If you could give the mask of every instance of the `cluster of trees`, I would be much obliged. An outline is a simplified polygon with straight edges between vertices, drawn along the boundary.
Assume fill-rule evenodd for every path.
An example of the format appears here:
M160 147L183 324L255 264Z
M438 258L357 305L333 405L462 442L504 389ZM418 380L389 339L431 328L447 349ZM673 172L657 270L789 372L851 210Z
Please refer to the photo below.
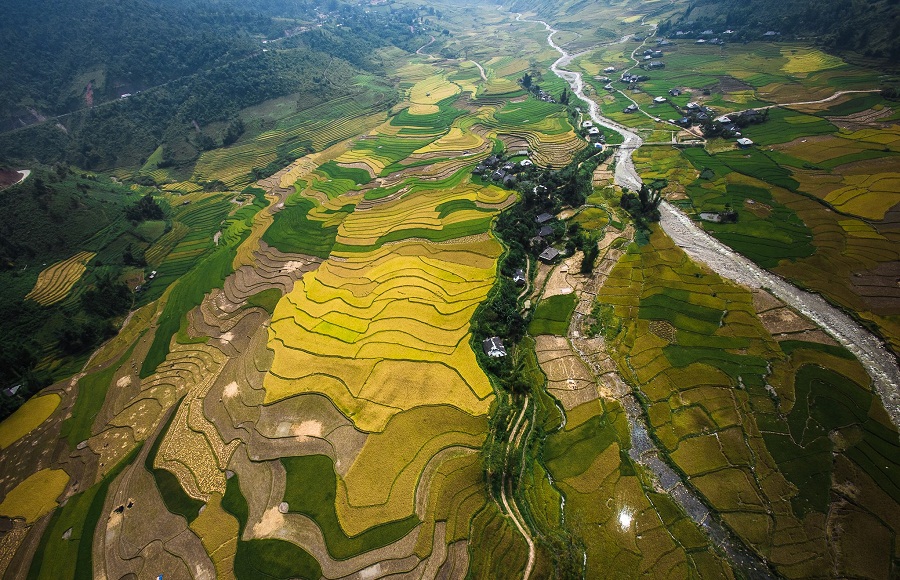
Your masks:
M738 128L742 129L755 124L762 124L768 120L770 109L766 108L759 112L754 110L728 115L728 118L732 121L728 124L724 124L720 121L708 118L701 123L701 130L705 136L710 138L720 136L730 137L734 135L734 131Z
M648 185L643 183L637 195L627 190L622 193L620 200L620 206L628 212L633 218L637 227L642 230L649 230L649 224L660 221L659 206L661 202L661 192L668 185L666 180L658 180Z
M139 199L139 201L125 209L125 214L127 218L133 222L139 222L149 220L162 220L165 216L163 209L154 198L152 194L148 193Z
M472 331L476 347L475 351L483 367L501 379L502 383L514 393L518 384L510 358L490 358L483 354L480 341L492 336L500 336L507 345L518 343L524 335L528 320L521 315L517 298L521 289L511 281L516 271L527 267L528 258L539 251L532 247L531 241L537 234L539 227L535 219L541 213L556 213L565 205L580 207L592 190L591 174L610 153L591 148L580 151L569 165L559 170L537 169L530 173L529 179L521 181L515 186L521 195L521 201L500 214L495 224L495 231L507 248L500 264L500 276L487 301L479 307L472 319ZM596 240L576 226L567 230L562 222L557 222L555 236L567 235L567 248L569 252L582 248L589 248Z

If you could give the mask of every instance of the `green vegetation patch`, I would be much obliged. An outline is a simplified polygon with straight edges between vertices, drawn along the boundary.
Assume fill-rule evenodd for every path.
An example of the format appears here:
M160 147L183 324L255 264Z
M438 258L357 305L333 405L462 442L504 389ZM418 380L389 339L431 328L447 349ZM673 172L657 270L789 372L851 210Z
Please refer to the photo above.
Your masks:
M280 290L276 288L271 288L257 293L251 296L247 300L248 306L255 307L260 307L267 311L270 315L273 314L275 308L282 295Z
M751 138L756 143L766 145L785 143L803 137L831 134L837 132L838 128L828 121L818 116L801 113L787 109L777 108L769 110L769 119L764 123L749 126L741 129L743 136Z
M416 127L427 128L444 128L449 127L455 119L464 113L464 111L453 107L452 104L458 96L454 95L437 103L439 109L438 112L419 115L410 114L409 109L403 110L391 119L390 124L394 126Z
M569 293L550 297L542 300L537 306L528 329L529 334L534 336L545 334L563 336L567 334L570 319L577 304L577 297L575 293Z
M308 219L308 212L317 206L314 200L306 198L294 198L284 209L275 214L273 223L265 232L262 237L263 241L283 252L308 254L322 258L327 258L333 248L337 234L338 226L325 227L321 222Z
M119 360L109 366L104 370L83 377L77 382L78 392L70 417L63 422L59 435L67 439L72 451L80 442L90 438L93 423L104 403L113 378L116 372L130 357L137 344L137 340Z
M413 515L399 520L377 525L354 536L347 536L341 527L335 509L337 478L332 459L321 455L281 458L286 471L287 479L284 501L288 503L289 511L306 515L315 521L323 533L329 553L336 559L345 559L396 542L407 534L421 522Z
M368 171L358 168L341 166L332 160L321 165L316 169L325 174L332 179L349 180L359 185L364 185L372 180L371 176Z
M639 318L653 320L666 320L678 329L682 329L702 334L713 334L720 327L725 311L689 302L691 293L686 289L666 288L661 292L641 299L640 306Z
M490 213L494 212L495 210L488 208L479 207L474 201L467 199L455 199L437 205L435 209L438 213L438 218L443 219L456 211L471 210Z
M585 472L599 455L611 444L629 440L627 432L622 436L616 426L617 421L622 418L623 411L617 402L608 403L604 402L606 412L594 416L573 429L558 432L548 437L543 450L544 463L555 480L565 480Z
M871 477L881 489L896 501L900 499L900 445L897 440L897 433L870 417L869 412L872 405L872 394L846 376L817 365L809 364L798 369L795 379L795 403L787 417L787 433L762 432L767 446L778 464L779 468L798 489L798 494L792 500L793 509L799 517L811 510L824 512L828 509L835 440L848 448L843 452Z
M308 580L315 580L322 576L321 567L312 555L301 548L287 541L271 539L245 541L241 539L249 516L248 505L240 489L238 476L235 474L226 480L226 491L222 500L222 507L237 518L239 525L238 543L234 563L235 577L239 580L302 578Z

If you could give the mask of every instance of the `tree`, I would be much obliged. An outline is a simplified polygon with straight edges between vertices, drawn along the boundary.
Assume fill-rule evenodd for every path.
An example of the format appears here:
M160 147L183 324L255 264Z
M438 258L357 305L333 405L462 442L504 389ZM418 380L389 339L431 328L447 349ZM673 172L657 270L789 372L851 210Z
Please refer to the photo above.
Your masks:
M658 222L660 219L660 213L658 208L661 201L661 192L667 185L667 180L657 180L648 185L643 183L637 195L625 190L620 199L620 206L628 212L635 220L639 228L646 229L648 223Z
M144 196L135 204L126 208L125 213L128 219L136 222L148 220L160 220L164 218L164 213L162 209L150 193Z
M563 91L560 97L560 103L562 104L566 104L566 106L569 102L569 94L567 88L564 87Z
M526 72L522 78L520 82L524 88L528 89L531 87L532 83L532 76L528 73Z
M592 272L599 254L599 248L596 238L595 240L592 236L585 245L584 252L584 256L580 268L580 273L585 274L589 274Z

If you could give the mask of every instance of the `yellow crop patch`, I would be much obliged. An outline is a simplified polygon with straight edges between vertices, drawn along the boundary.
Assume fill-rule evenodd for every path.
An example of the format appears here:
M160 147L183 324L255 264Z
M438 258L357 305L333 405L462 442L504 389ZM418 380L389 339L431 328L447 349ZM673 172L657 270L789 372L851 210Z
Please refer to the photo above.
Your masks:
M793 49L785 48L780 52L788 60L781 68L782 71L791 74L801 74L814 72L839 67L844 63L839 58L829 55L815 49Z
M62 469L42 469L21 482L7 494L0 506L0 515L12 518L21 517L25 519L27 523L32 523L55 508L58 504L57 499L63 492L70 479L68 474Z
M844 182L848 184L829 193L825 200L843 211L865 218L876 220L882 220L886 212L900 201L900 174L894 173L871 175L852 175L844 177Z
M0 424L0 449L5 448L29 433L51 416L61 402L60 396L56 393L32 398L26 402L9 417Z
M484 143L484 139L480 136L471 132L463 132L461 128L457 127L451 127L449 132L439 139L415 151L415 154L446 151L464 151L478 148Z
M86 264L97 254L90 252L80 252L65 260L55 263L48 267L40 273L33 289L26 295L25 299L31 299L44 306L51 305L64 299L74 285L86 271Z
M416 83L410 90L410 101L415 105L423 106L426 105L433 105L460 92L460 87L454 83L449 81L441 74L431 76ZM436 112L436 106L434 110L428 110L424 112L417 112L410 109L410 114L424 114Z
M479 244L490 259L468 260L470 244L439 246L420 242L402 243L364 254L354 254L345 259L325 261L318 271L309 273L276 308L270 327L269 346L275 354L270 373L264 381L267 404L305 391L326 394L362 430L380 432L396 412L422 405L450 404L475 417L487 412L492 390L469 345L469 319L494 282L497 243L489 238Z

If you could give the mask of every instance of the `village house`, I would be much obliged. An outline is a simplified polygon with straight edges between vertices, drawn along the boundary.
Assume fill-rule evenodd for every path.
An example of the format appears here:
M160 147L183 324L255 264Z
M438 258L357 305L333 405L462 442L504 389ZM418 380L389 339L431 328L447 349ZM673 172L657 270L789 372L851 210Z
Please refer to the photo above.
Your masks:
M632 103L632 104L623 109L623 113L630 114L635 112L639 109L638 108L636 104Z
M495 358L504 357L507 353L502 341L499 337L494 336L486 339L483 342L483 349L486 355Z
M752 146L754 144L752 140L748 138L739 138L737 141L738 146L741 148L748 148Z
M542 225L554 219L554 215L547 213L543 213L537 216L536 216L535 220L537 224Z
M667 102L667 99L664 97L660 96L653 98L653 102L657 104L661 104Z
M559 257L560 253L559 251L552 247L547 247L539 256L540 260L545 263L551 263Z
M682 92L679 88L673 88L668 91L669 96L680 96Z
M654 70L657 69L661 69L665 68L665 63L661 61L651 61L648 65L648 69Z
M524 286L526 282L526 278L522 269L517 269L514 274L513 281L516 285L520 286Z

